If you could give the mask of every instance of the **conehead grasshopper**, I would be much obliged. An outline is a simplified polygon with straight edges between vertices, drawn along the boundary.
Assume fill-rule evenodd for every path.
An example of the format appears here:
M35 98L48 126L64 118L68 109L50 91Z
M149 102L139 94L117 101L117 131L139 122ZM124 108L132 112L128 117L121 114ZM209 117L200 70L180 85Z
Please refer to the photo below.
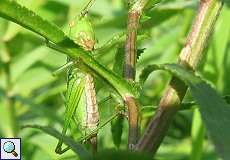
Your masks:
M82 71L79 67L81 64L78 59L72 59L68 57L67 59L67 63L55 72L56 75L64 69L68 67L67 76L67 89L65 97L66 101L66 108L64 122L64 126L62 132L63 135L65 135L69 126L71 122L75 120L78 125L80 131L82 131L83 138L80 140L88 140L91 144L94 151L96 151L97 147L97 131L114 118L111 118L103 124L99 126L99 117L98 106L96 98L96 92L95 92L93 76L86 71ZM96 42L93 28L87 15L87 11L94 1L91 0L84 9L79 16L75 17L73 21L71 21L69 25L70 29L69 32L69 36L75 43L79 45L87 51L93 51L95 43ZM63 140L60 138L56 148L56 153L61 154L68 150L69 148L62 149ZM48 46L61 52L63 51L56 46L47 43ZM115 117L120 113L116 113L113 117Z
M78 64L78 60L74 60L67 58L68 63L59 69L57 73L66 67L70 67L67 73L67 81L66 104L66 109L65 113L64 126L62 132L63 135L65 135L72 119L76 114L77 123L83 135L86 135L98 128L99 122L99 118L98 105L96 99L96 92L95 92L93 76L89 73L82 71L76 67ZM94 48L95 42L95 38L93 28L87 16L87 12L88 8L92 5L93 1L91 0L84 9L79 16L75 17L70 23L69 37L77 44L84 48L86 50L91 52ZM97 133L93 133L88 139L92 145L95 151L97 147ZM60 154L66 151L67 149L62 150L63 141L59 140L55 151Z

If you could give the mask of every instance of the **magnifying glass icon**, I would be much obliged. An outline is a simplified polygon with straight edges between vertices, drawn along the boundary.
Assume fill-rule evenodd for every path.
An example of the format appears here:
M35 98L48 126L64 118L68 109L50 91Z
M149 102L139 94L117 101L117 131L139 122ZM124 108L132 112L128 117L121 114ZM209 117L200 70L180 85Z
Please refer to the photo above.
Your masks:
M6 153L10 153L14 155L13 156L17 157L18 155L15 150L15 146L13 142L12 141L8 141L3 144L3 148Z

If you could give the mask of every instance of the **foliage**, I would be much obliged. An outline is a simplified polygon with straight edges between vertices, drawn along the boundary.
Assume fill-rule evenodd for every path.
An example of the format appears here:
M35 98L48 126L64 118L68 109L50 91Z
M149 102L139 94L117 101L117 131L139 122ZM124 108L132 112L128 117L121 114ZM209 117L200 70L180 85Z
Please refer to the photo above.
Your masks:
M165 0L161 2L157 0L148 3L145 12L142 17L137 39L138 56L137 65L137 79L141 88L134 87L122 78L124 53L124 47L128 6L124 0L99 0L90 8L88 16L92 22L96 36L95 56L93 57L87 52L82 50L79 46L72 43L64 33L68 34L68 23L78 14L85 5L85 0L74 1L58 0L18 0L16 1L34 12L29 12L24 8L18 8L14 1L0 0L0 28L0 137L11 137L16 136L22 138L23 159L64 159L76 159L76 154L83 159L92 159L87 147L78 143L81 136L78 128L71 122L71 128L63 142L72 149L61 155L57 155L54 150L58 140L61 136L60 132L64 122L65 100L62 98L66 90L66 76L64 72L53 78L52 72L65 63L66 56L45 46L44 37L58 45L70 56L75 57L74 53L77 53L77 57L82 57L84 64L96 77L96 86L100 112L100 122L104 122L117 112L117 106L123 106L123 102L114 89L122 96L127 94L138 97L141 113L141 133L143 132L150 119L154 115L156 107L169 79L170 75L161 71L156 71L150 74L151 66L147 74L143 74L143 68L151 64L175 63L197 11L198 1L188 0ZM198 105L192 103L192 107L179 111L175 117L166 137L156 155L154 159L167 160L181 160L190 159L215 160L219 158L229 159L229 129L228 125L230 115L228 106L219 95L230 95L230 80L228 75L230 67L230 20L229 22L230 12L228 1L226 0L227 4L223 8L208 46L206 50L207 54L195 75L188 71L176 65L155 65L154 69L159 68L168 70L185 82L190 87L183 104L195 100ZM123 159L134 158L150 159L148 155L129 153L125 151L117 151L118 146L121 150L127 149L128 125L124 116L118 116L109 123L99 129L98 145L99 153L93 158L101 159L107 156ZM13 100L14 110L9 107L9 100ZM35 129L27 128L21 129L21 126L39 128L41 132ZM18 22L22 27L9 21ZM104 46L111 38L110 45ZM43 37L37 36L34 32L39 33ZM202 120L196 115L200 113ZM113 149L110 152L104 149ZM198 73L202 80L196 76ZM53 126L48 128L40 126ZM9 8L5 7L10 3Z
M147 75L146 71L147 72L150 73L151 69L153 71L158 69L162 69L168 71L177 77L181 79L190 87L191 93L193 97L197 103L203 119L204 124L205 124L211 138L216 146L216 148L221 155L223 159L229 159L230 155L228 151L228 148L230 148L230 140L228 136L230 133L230 129L226 126L230 123L230 119L228 115L230 114L230 106L217 94L215 90L211 88L208 84L199 77L194 75L191 71L186 70L178 65L172 64L167 64L163 65L151 65L147 67L147 68L143 70L141 77L145 77L142 75ZM222 132L221 133L218 131L222 130Z

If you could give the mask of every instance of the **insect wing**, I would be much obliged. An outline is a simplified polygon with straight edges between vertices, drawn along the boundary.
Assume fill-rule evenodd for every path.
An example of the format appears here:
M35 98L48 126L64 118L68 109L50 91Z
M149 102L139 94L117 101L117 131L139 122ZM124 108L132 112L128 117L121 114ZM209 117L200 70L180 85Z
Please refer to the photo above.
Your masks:
M66 101L66 109L64 123L63 132L61 133L65 134L72 118L76 109L79 105L81 98L83 94L84 88L84 78L82 76L78 76L74 73L71 73L70 77L69 75L68 85L67 83Z

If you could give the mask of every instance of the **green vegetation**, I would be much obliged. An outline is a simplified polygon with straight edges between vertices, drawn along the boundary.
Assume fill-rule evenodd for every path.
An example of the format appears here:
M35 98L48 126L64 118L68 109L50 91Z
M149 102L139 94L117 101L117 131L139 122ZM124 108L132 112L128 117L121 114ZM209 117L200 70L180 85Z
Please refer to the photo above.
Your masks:
M98 159L115 159L198 160L230 160L230 104L230 80L229 76L230 68L230 10L228 0L126 0L102 0L98 1L74 0L0 0L0 137L22 137L22 160L56 159L60 160L81 159L85 160ZM89 112L86 107L95 101L94 92L89 93L86 89L86 76L90 76L89 80L94 79L97 103L99 108L99 121L98 128L88 128ZM88 87L92 90L94 85L90 83Z

